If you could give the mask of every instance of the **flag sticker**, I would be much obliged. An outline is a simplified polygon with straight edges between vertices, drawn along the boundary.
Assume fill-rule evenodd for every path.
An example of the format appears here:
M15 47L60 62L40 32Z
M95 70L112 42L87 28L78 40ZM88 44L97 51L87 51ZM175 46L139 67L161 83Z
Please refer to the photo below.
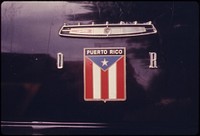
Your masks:
M125 101L126 99L126 51L125 47L118 47L112 48L114 47L110 48L84 48L84 100L87 101L105 101L103 102L110 101Z

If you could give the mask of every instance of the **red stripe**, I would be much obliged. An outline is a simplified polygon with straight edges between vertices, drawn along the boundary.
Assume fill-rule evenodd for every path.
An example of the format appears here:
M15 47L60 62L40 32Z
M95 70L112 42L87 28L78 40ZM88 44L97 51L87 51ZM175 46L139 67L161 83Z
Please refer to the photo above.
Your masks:
M124 86L125 88L124 83L124 57L122 57L119 61L118 59L117 66L117 99L124 99L125 97L125 93Z
M105 100L106 99L108 99L108 70L105 71L101 70L101 98Z
M85 86L86 84L85 90L86 88L85 93L85 98L88 99L92 99L93 97L93 84L92 80L93 82L92 67L92 63L89 59L85 57Z

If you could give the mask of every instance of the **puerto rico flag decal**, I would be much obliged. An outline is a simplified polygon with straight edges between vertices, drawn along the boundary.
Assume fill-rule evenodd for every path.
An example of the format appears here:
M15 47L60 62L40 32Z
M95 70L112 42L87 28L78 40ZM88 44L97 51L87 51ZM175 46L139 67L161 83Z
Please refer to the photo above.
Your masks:
M84 100L87 101L105 101L103 102L110 101L125 101L126 99L126 51L125 47L118 47L112 48L114 47L110 48L84 48Z

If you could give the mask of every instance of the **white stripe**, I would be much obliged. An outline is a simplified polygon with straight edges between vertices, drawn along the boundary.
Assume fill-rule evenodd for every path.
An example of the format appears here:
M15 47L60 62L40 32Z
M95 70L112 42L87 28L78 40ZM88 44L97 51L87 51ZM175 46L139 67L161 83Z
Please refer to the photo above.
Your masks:
M100 99L101 97L101 71L99 67L94 63L93 64L93 98L96 99Z
M116 86L116 63L115 63L109 68L109 71L108 74L109 72L108 77L109 79L108 80L109 84L108 85L109 89L108 87L109 91L108 90L109 94L108 92L109 96L108 94L109 98L110 99L116 99L117 94L116 96L117 89Z

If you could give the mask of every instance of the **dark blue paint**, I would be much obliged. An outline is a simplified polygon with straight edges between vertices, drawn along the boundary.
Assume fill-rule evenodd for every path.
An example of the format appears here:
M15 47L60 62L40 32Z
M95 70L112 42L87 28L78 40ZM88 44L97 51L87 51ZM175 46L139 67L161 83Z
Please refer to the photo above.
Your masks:
M198 133L199 103L199 8L197 3L193 2L116 2L111 2L3 2L1 6L1 96L1 120L20 121L33 121L37 120L41 121L84 122L106 122L109 124L107 129L99 129L91 130L87 133L120 134L193 134ZM123 102L85 102L83 99L83 49L91 47L126 47L127 95L127 101ZM152 21L158 31L158 34L139 37L105 39L73 38L59 37L58 32L63 23L75 24L79 22L87 24L93 21L96 23L104 23L108 21L112 23L117 23L122 20L125 21L142 21L140 22ZM85 133L85 131L78 129L72 129L68 130L60 128L39 132L44 133L56 134L59 133L63 134L70 133L75 134L77 131ZM158 56L158 69L149 69L149 51L157 52ZM64 69L56 69L56 54L61 51L64 55ZM8 128L3 133L21 133L27 129L15 131L16 128Z

